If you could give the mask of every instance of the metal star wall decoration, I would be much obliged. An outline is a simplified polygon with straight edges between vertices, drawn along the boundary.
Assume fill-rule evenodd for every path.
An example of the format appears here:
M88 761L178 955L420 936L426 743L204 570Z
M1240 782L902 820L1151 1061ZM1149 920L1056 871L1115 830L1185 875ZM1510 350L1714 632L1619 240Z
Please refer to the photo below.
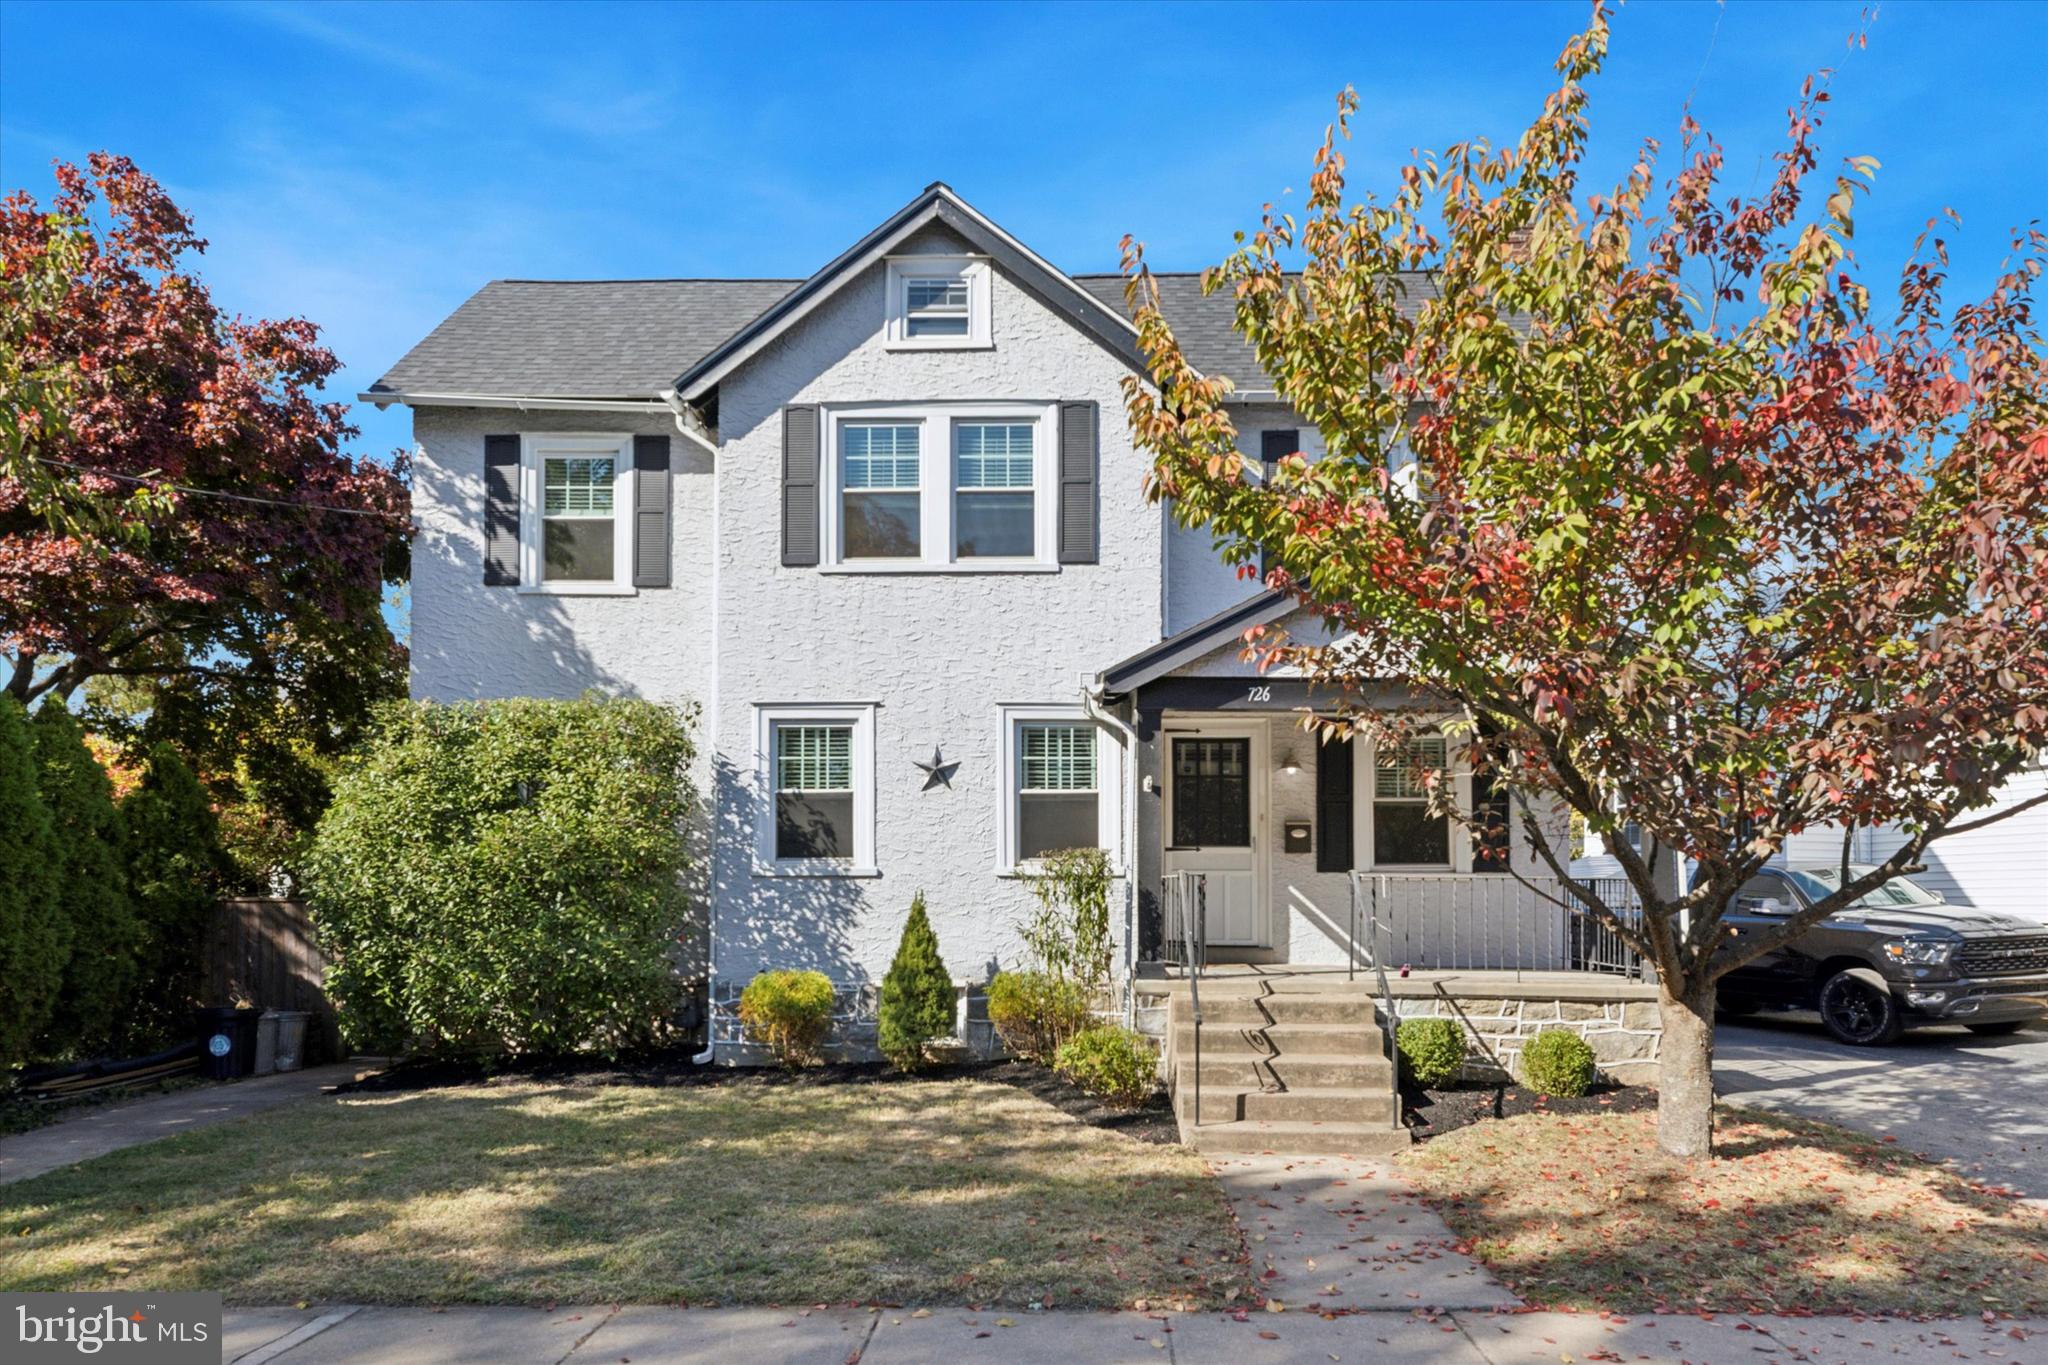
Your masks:
M951 779L959 766L958 762L946 763L943 759L940 747L935 745L932 760L928 763L914 761L915 766L926 774L926 782L921 790L928 790L940 785L951 788Z

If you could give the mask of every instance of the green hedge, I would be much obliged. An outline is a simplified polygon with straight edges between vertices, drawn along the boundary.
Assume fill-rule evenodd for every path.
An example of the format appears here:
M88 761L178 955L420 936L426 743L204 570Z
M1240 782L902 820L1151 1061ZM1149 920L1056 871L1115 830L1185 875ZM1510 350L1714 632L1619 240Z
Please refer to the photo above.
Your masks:
M1157 1060L1150 1044L1140 1035L1118 1026L1100 1025L1078 1033L1057 1050L1055 1066L1059 1072L1115 1108L1138 1108L1155 1091L1157 1082Z
M1543 1095L1568 1098L1584 1095L1592 1086L1597 1076L1596 1059L1591 1047L1579 1034L1563 1029L1546 1029L1541 1031L1522 1049L1520 1061L1524 1084Z
M1080 984L1038 971L999 972L991 981L987 993L987 1016L1007 1050L1046 1065L1053 1065L1058 1049L1089 1022L1087 992Z
M32 1059L32 1044L47 1024L59 992L71 946L71 928L63 917L60 899L60 845L39 784L34 737L27 715L12 697L0 693L0 1070Z
M1396 1032L1397 1049L1413 1082L1425 1090L1439 1089L1457 1080L1461 1074L1466 1050L1465 1031L1456 1020L1438 1017L1420 1017L1402 1020Z
M831 1025L836 998L832 983L825 975L814 970L775 969L757 974L742 991L739 1007L740 1020L752 1039L767 1044L785 1067L794 1068L818 1063Z
M651 702L589 698L573 701L523 699L460 704L406 703L385 708L370 742L343 767L307 860L305 881L318 933L331 964L327 984L349 1039L361 1046L471 1055L615 1050L666 1032L679 996L671 955L686 927L684 821L692 800L685 774L694 752L690 716Z

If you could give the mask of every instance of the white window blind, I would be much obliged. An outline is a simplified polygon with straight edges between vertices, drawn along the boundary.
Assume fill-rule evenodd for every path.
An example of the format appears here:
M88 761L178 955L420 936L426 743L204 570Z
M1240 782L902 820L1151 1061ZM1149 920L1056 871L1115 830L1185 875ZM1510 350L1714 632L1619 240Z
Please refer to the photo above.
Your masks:
M846 726L807 725L777 725L776 730L776 780L778 791L846 791L852 789L852 727Z
M881 489L915 489L919 486L920 428L916 425L848 425L841 430L844 487L850 490Z
M1033 424L1021 423L1000 425L962 424L956 428L956 483L961 490L1031 488L1034 482Z
M1026 725L1022 727L1022 786L1025 791L1092 791L1096 788L1095 733L1091 725L1068 724L1064 725Z
M1377 765L1375 775L1375 798L1385 800L1425 800L1427 795L1422 779L1424 770L1441 771L1445 766L1445 744L1441 738L1427 738L1409 741L1403 758Z
M545 459L544 513L549 517L591 515L611 516L614 511L615 462L609 457L551 457Z

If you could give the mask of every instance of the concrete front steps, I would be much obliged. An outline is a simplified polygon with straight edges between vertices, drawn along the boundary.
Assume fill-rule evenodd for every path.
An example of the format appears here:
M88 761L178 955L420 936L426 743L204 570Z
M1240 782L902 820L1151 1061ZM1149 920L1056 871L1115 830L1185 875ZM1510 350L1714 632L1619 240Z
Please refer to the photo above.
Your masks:
M1209 1154L1381 1154L1407 1148L1411 1138L1399 1121L1391 1067L1371 996L1363 984L1325 977L1292 977L1247 981L1205 977L1201 984L1200 1108L1197 1112L1196 1055L1192 994L1184 981L1167 982L1168 1012L1166 1059L1182 1141Z

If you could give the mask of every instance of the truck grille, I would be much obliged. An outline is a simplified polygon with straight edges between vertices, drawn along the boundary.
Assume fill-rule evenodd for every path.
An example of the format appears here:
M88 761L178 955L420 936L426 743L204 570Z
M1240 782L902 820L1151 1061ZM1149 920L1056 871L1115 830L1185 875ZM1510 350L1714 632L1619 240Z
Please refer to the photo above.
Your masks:
M1956 969L1965 976L1989 976L2048 971L2048 934L1964 943L1955 960Z

